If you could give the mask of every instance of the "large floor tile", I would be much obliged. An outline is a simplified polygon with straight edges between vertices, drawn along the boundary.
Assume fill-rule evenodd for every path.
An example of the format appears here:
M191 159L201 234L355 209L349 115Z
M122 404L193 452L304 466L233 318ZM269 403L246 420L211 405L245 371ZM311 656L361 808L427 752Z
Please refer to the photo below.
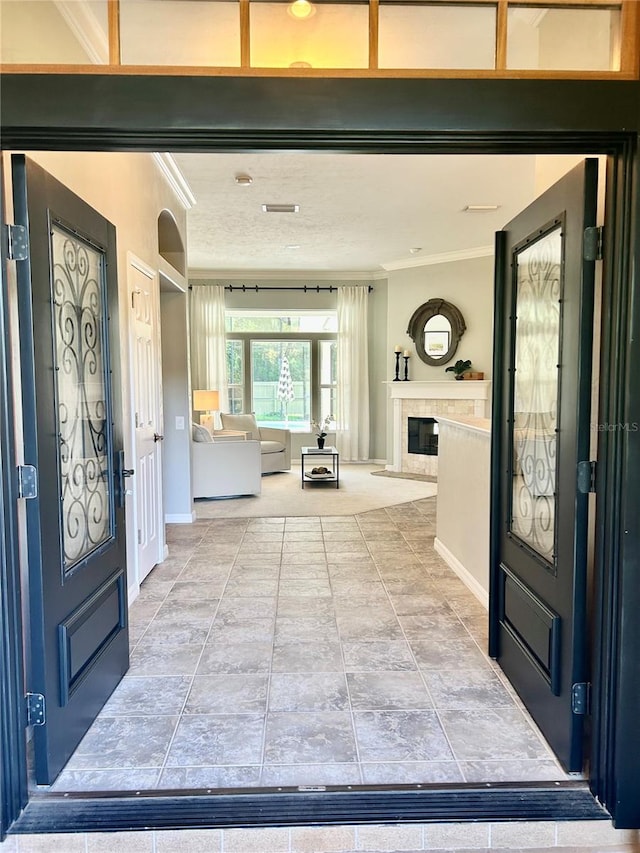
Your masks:
M265 713L267 698L267 674L242 674L224 674L200 676L195 677L185 705L184 714L218 714Z
M394 710L429 709L434 706L419 672L382 672L360 672L347 674L347 679L351 704L354 710Z
M507 760L477 761L463 761L459 762L465 781L470 782L548 781L566 780L566 775L558 763L551 759L525 759Z
M345 675L341 672L314 672L303 673L282 673L274 672L271 677L269 697L269 712L345 711L349 709L349 700Z
M342 655L339 642L319 641L317 642L279 642L275 644L272 665L273 672L337 672L343 669Z
M453 761L386 761L381 763L371 762L363 762L361 766L364 784L442 784L459 783L465 780L457 762Z
M142 677L133 675L126 675L115 690L104 707L103 711L105 716L149 716L150 712L156 715L176 715L181 713L191 682L191 677L182 676Z
M56 792L111 791L126 791L142 789L154 789L157 785L160 771L156 768L146 769L129 768L120 770L63 770L49 790Z
M261 777L261 783L262 787L285 786L328 786L335 785L339 786L358 785L362 783L360 767L357 763L335 763L325 762L320 764L302 764L264 765Z
M207 642L221 644L258 643L272 642L275 628L275 618L245 618L241 617L231 618L221 621L216 619L209 633Z
M198 675L257 673L268 673L270 669L273 650L272 642L220 643L213 641L204 646L197 671Z
M270 713L267 718L265 744L265 765L302 763L309 764L322 762L335 763L356 762L356 750L350 714L346 712L323 712L319 713Z
M207 789L259 787L262 766L259 764L248 766L219 766L191 767L170 767L162 771L158 785L159 789Z
M457 759L462 761L467 760L542 759L551 757L537 734L529 724L520 710L515 708L504 709L441 711L439 715Z
M442 670L459 668L464 669L486 669L490 667L488 659L483 655L475 642L470 638L463 640L457 639L449 641L445 634L436 639L410 639L411 647L420 668Z
M346 671L350 672L416 670L416 664L407 643L403 640L391 640L387 641L346 641L342 643Z
M261 763L264 731L264 716L260 714L247 714L241 715L230 714L222 715L183 716L178 726L167 758L166 767L181 767L210 766L216 764L252 765Z
M203 648L203 644L187 645L179 645L159 644L143 639L136 647L131 656L128 674L132 676L164 676L193 675Z
M278 618L276 622L275 633L276 642L280 644L285 643L327 641L338 641L338 630L336 620L333 616L309 616L298 618Z
M96 769L154 768L162 765L179 717L159 716L152 716L116 717L100 717L95 721L79 745L67 766L67 770Z
M467 670L461 669L454 671L424 671L424 678L436 708L441 709L478 709L500 707L514 707L513 699L507 691L498 677L488 670Z
M362 762L453 760L454 758L437 715L434 711L426 710L420 711L411 710L407 711L357 711L353 714L360 759Z

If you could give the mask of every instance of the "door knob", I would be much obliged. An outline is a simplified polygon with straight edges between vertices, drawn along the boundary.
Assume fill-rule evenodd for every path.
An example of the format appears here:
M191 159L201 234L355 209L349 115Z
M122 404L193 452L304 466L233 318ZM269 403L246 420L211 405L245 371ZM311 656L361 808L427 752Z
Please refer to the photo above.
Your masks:
M163 441L165 436L157 433L154 433L153 439L155 443L156 442Z

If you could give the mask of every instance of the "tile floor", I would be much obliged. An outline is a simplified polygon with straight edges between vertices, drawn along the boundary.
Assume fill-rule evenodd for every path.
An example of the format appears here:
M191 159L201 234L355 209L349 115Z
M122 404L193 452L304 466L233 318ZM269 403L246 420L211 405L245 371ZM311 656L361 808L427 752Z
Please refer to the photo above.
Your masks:
M53 787L57 790L237 787L567 779L496 666L486 656L486 611L434 551L436 497L351 516L200 520L193 525L168 527L170 558L151 572L131 610L131 667Z

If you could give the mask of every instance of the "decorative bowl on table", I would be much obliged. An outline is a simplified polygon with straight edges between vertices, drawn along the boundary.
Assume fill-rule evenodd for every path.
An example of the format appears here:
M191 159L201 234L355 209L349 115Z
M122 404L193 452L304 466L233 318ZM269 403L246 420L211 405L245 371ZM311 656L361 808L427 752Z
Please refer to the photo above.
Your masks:
M332 471L325 466L318 466L313 468L310 472L305 472L305 476L306 476L312 479L325 479L333 477Z

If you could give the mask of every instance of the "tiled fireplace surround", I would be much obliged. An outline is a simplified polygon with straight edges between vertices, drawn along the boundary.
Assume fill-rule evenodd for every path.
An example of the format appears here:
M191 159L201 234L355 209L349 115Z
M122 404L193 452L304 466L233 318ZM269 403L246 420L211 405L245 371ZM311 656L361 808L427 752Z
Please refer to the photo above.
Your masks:
M387 383L392 409L392 453L391 462L386 466L389 471L437 476L438 457L409 453L407 421L409 417L466 416L487 417L489 413L491 381L483 380L447 380L443 381L391 381Z

